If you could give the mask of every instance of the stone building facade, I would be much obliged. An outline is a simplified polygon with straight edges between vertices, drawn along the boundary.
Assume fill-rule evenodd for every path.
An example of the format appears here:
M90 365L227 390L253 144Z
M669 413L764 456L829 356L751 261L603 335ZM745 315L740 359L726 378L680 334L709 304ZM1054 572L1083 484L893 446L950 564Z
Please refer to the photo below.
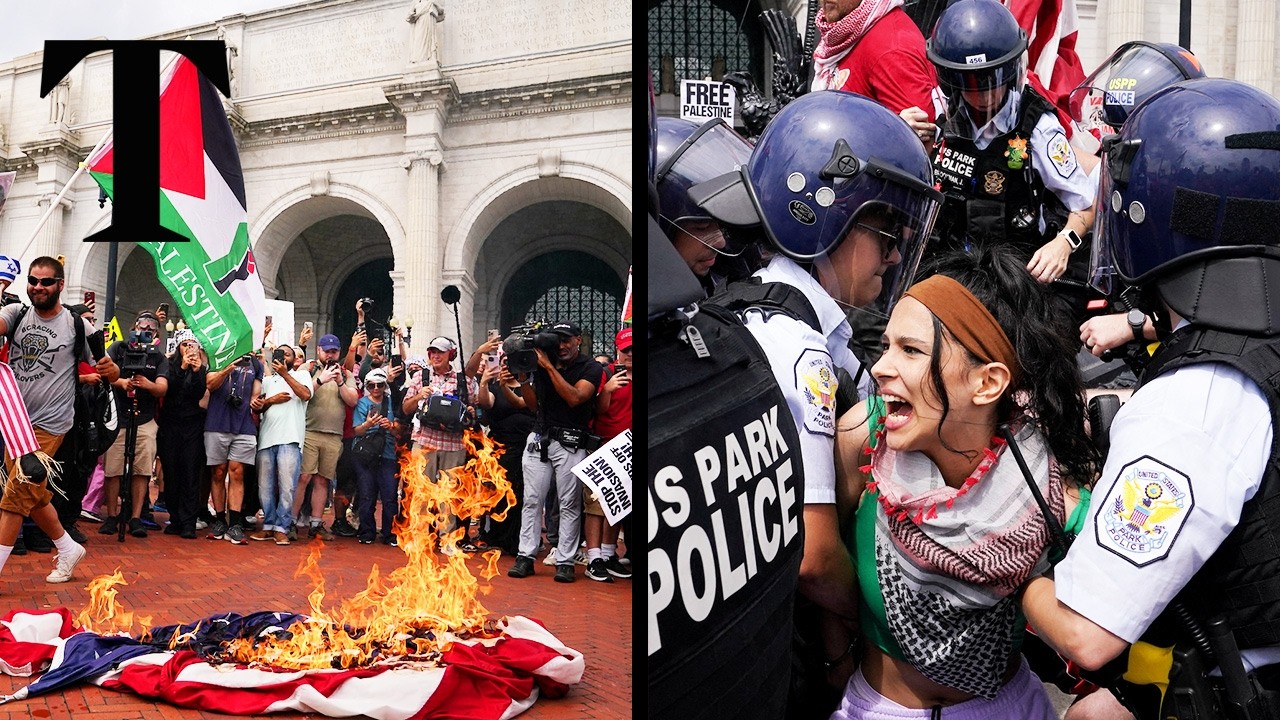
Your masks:
M228 45L232 95L226 105L239 145L246 186L250 237L267 296L295 303L295 334L307 320L347 338L354 328L354 301L367 296L377 300L376 317L413 318L412 343L420 352L434 334L456 335L452 310L439 299L442 287L458 286L463 348L474 348L489 327L506 330L525 319L575 319L597 337L596 348L611 350L632 255L632 128L631 11L626 5L563 0L532 3L498 0L319 0L176 29L153 39L223 39ZM81 241L110 223L110 206L99 208L96 184L83 174L26 249L38 219L111 123L111 55L92 55L75 68L66 87L39 98L42 53L35 52L0 65L0 169L19 172L0 221L3 249L27 262L43 254L67 256L69 303L85 289L98 292L100 310L108 272L108 246ZM117 315L126 326L133 313L167 299L148 254L130 244L120 246Z

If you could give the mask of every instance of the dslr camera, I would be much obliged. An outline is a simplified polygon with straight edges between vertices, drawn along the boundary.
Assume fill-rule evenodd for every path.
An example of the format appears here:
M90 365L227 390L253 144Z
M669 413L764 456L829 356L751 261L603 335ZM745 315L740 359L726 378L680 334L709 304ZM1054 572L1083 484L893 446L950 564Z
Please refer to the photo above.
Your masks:
M244 404L244 398L240 395L238 384L233 378L227 381L229 392L225 399L226 404L237 411ZM234 365L239 368L252 367L253 357L253 353L246 353L235 361Z
M503 343L503 352L507 357L508 369L513 374L529 374L538 368L535 349L542 349L545 354L553 360L558 357L560 345L560 335L544 329L550 325L544 321L514 327Z
M137 373L145 371L148 367L148 353L153 350L154 334L150 331L131 331L127 341L122 362L120 364L120 373L122 377L131 377Z

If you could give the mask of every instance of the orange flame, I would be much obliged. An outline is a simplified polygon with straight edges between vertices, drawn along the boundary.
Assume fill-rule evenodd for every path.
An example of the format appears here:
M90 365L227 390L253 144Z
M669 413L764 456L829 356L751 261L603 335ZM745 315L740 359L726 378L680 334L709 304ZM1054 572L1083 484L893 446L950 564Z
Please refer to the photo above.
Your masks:
M139 632L145 632L151 625L152 617L137 615L124 609L122 605L117 599L118 591L117 586L129 585L118 568L113 574L98 576L91 581L86 588L90 594L90 601L87 607L78 614L77 621L82 628L102 635L117 634L132 634L135 620L139 626Z

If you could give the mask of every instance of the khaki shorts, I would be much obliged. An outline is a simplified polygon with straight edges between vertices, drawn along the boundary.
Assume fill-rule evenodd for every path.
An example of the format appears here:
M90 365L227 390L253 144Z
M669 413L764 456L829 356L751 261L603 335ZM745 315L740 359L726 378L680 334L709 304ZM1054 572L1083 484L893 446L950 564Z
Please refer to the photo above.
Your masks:
M138 427L132 471L133 476L151 477L155 466L157 422L153 419ZM127 428L122 427L116 440L105 454L104 471L106 477L118 477L124 473L124 450Z
M599 501L593 498L593 491L585 485L583 487L583 509L585 514L589 515L605 517L606 515Z
M47 480L40 483L18 482L14 481L6 484L0 502L0 510L12 512L22 516L28 516L36 509L49 504L52 499L52 494L47 487ZM52 458L60 446L64 436L51 434L37 427L34 431L40 449ZM16 460L6 452L4 458L8 478L14 478Z
M313 432L307 432L305 436L300 473L304 475L318 475L326 479L332 479L336 477L338 459L343 449L342 436L338 434Z

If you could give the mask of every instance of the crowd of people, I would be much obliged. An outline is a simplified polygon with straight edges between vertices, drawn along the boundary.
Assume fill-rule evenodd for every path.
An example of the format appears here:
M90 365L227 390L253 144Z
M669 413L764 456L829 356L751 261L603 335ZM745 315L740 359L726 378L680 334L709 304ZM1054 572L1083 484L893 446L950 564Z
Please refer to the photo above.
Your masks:
M1280 249L1272 220L1280 202L1280 101L1241 82L1208 77L1191 52L1165 43L1127 42L1068 97L1051 94L1027 68L1028 34L998 0L957 0L945 6L925 38L894 0L834 0L820 4L811 91L783 105L753 145L720 119L701 124L650 115L649 227L651 360L659 377L745 352L768 367L774 383L766 393L751 362L723 368L745 390L736 406L675 432L650 427L650 558L649 610L650 700L663 716L890 718L1058 718L1045 684L1077 694L1066 718L1263 718L1280 716L1280 609L1273 501L1280 486L1280 376L1275 271ZM1091 410L1081 362L1122 349L1139 388L1112 419ZM667 425L711 402L712 382L676 393L650 388Z
M7 482L0 497L0 571L11 553L57 552L49 582L67 582L90 541L80 524L96 521L98 533L146 538L156 530L188 540L204 537L240 545L255 541L277 545L351 537L362 543L399 544L402 468L409 467L438 482L468 463L467 431L485 432L496 444L513 493L483 517L445 517L438 526L435 549L446 556L494 549L515 557L514 578L533 574L533 560L549 543L548 564L556 566L555 581L573 583L581 563L588 578L606 583L631 576L630 562L616 543L621 529L602 522L596 495L569 470L602 441L630 427L631 329L625 328L615 337L620 359L604 365L582 352L582 331L573 321L544 326L556 346L536 349L537 367L512 373L497 330L467 358L460 358L457 341L442 335L429 340L425 356L411 356L400 330L386 332L357 306L358 328L347 343L331 333L316 338L308 322L294 344L273 345L269 318L261 348L215 368L194 332L169 319L167 305L138 314L126 336L104 348L92 307L63 305L64 268L56 258L39 257L27 267L27 303L10 301L0 312L7 362L0 365ZM7 287L22 274L18 261L0 256L0 285ZM99 422L104 408L117 419L112 440Z

